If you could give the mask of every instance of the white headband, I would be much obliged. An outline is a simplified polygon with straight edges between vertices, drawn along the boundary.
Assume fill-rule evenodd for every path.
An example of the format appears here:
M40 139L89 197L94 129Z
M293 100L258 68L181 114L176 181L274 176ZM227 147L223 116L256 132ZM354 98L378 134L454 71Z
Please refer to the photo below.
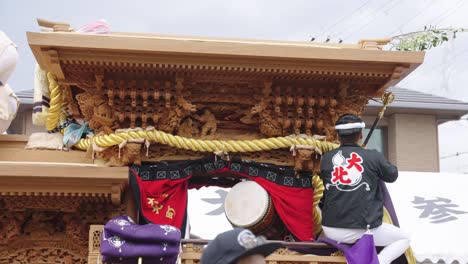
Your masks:
M365 123L363 122L359 122L361 123L350 123L338 125L335 126L336 131L337 130L343 130L350 129L361 128L365 128Z

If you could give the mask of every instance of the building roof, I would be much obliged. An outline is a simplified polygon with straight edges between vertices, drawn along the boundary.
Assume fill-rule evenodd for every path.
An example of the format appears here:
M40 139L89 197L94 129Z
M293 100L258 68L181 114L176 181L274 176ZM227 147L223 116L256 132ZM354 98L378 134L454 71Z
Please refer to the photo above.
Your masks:
M17 92L15 93L18 98L20 99L21 103L22 104L31 105L33 104L34 92L33 90L25 90L27 91L23 91Z
M391 92L395 95L395 99L393 103L389 105L386 111L386 115L397 113L433 114L437 115L439 121L443 122L450 120L458 119L468 113L468 102L461 101L412 90L399 87L392 87L386 90ZM382 106L380 103L370 100L367 106L366 114L373 114L378 112Z

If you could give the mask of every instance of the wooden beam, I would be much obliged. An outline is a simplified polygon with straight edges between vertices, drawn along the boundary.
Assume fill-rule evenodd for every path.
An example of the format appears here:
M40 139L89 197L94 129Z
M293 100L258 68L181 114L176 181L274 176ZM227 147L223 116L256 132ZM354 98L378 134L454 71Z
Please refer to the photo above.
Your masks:
M116 205L120 204L123 189L128 183L128 167L104 167L76 165L70 165L43 163L24 163L20 166L16 163L1 162L0 165L0 195L10 195L59 196L74 196L107 197Z
M173 38L110 34L90 34L47 32L36 33L27 32L28 39L30 46L36 46L65 49L67 48L87 50L116 51L124 53L147 53L196 55L218 57L273 58L279 59L310 60L345 61L377 62L388 63L412 63L421 64L424 56L424 52L408 52L354 49L346 47L318 45L310 42L302 42L282 44L273 42L231 41L223 41L218 39L208 40Z
M24 148L28 139L28 135L18 135L14 134L16 135L0 135L0 148ZM0 155L1 155L3 151L0 151ZM12 153L8 153L9 156ZM1 158L0 156L0 160L4 160Z

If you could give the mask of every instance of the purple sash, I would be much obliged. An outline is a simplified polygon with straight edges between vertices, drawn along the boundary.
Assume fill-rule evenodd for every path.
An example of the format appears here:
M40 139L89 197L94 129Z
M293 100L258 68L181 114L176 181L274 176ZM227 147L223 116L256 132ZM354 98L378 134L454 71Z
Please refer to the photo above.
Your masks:
M180 230L173 226L167 225L148 224L144 225L139 225L135 224L131 218L125 215L116 217L108 221L104 227L104 230L109 234L117 236L126 240L137 241L140 243L147 242L162 242L179 243L181 238L181 234Z
M147 258L142 258L142 263L145 264L171 264L176 263L177 259L177 255L168 257L152 258L149 257ZM108 264L138 264L138 258L103 258L103 262L104 261Z
M340 243L334 240L327 238L320 238L317 242L323 242L333 246L343 252L349 264L363 264L361 263L370 264L379 264L376 250L372 234L365 233L354 245L344 243Z
M120 216L110 220L105 226L101 238L101 254L103 257L103 261L110 263L137 263L138 257L142 257L146 263L175 263L180 249L180 231L176 228L171 226L150 224L146 225L137 225L127 216Z

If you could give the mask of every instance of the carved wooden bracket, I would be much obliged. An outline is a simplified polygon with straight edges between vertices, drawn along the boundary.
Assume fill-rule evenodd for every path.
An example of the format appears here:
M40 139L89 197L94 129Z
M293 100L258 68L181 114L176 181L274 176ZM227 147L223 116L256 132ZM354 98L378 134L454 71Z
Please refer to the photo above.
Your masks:
M396 66L394 69L394 70L392 74L391 79L399 79L401 78L403 73L408 69L408 67L402 66Z
M358 43L362 49L378 50L382 50L384 46L392 40L391 38L385 38L383 39L360 39Z
M53 29L54 32L69 32L74 31L71 27L69 23L63 22L59 22L46 20L38 18L37 17L37 22L39 26Z
M55 74L56 77L60 80L66 79L65 78L65 76L61 67L59 58L59 54L57 50L53 49L48 49L47 52L49 59L48 64L49 62L49 71Z

